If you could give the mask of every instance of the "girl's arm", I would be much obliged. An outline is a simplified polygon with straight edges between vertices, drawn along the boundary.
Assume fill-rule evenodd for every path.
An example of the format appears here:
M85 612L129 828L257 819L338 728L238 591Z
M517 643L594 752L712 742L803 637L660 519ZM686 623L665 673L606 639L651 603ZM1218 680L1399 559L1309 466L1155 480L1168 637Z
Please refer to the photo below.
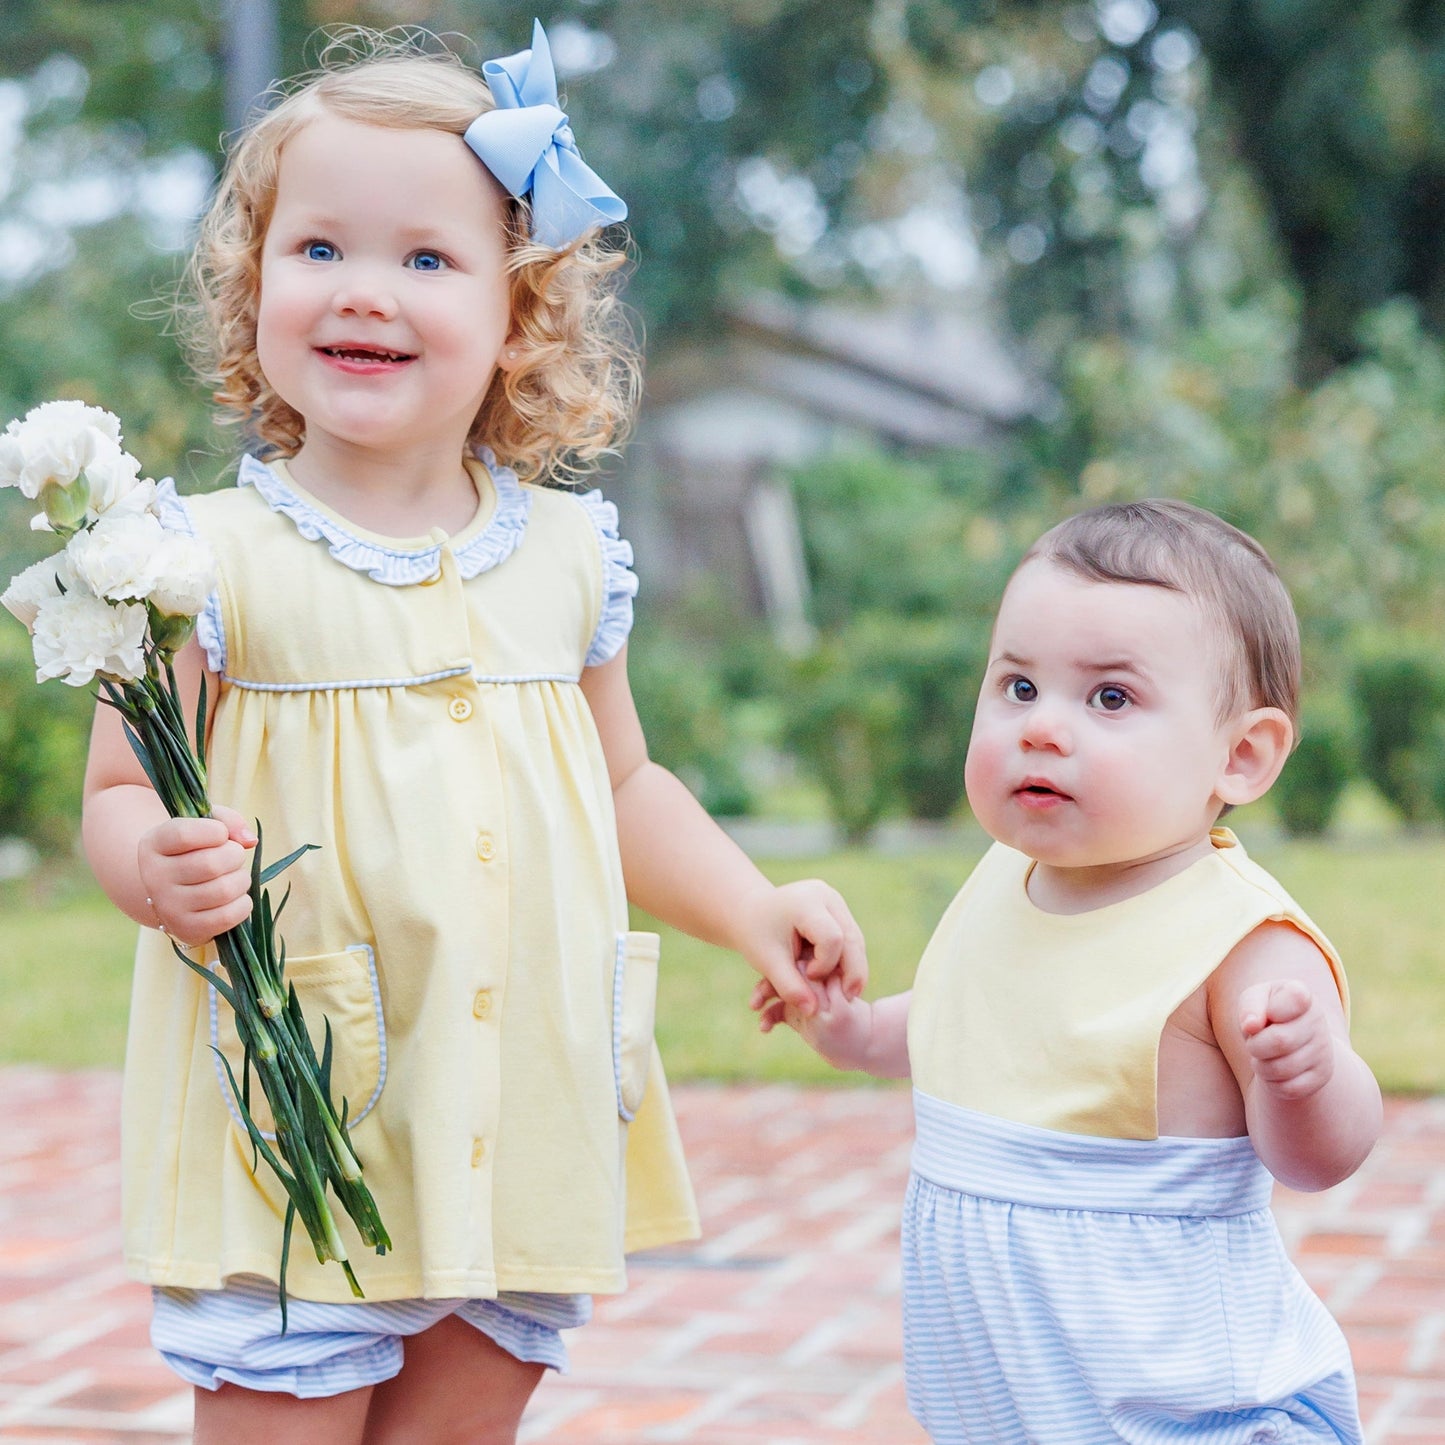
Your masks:
M257 838L240 814L218 807L208 819L170 819L132 752L119 713L102 702L96 709L84 786L82 840L89 864L104 890L122 911L144 926L162 926L177 942L200 944L242 921L250 913L248 852ZM219 687L214 674L206 673L201 649L193 640L176 655L175 669L185 716L193 717L202 675L206 674L209 722Z
M808 983L839 972L844 992L855 998L867 980L863 938L840 894L816 879L775 887L717 825L675 776L650 760L628 682L625 647L612 661L584 670L580 685L591 707L607 764L613 792L624 877L629 898L652 915L698 938L739 952L772 983L779 996L807 1016L816 1011L822 990Z
M765 978L755 986L750 1006L759 1013L759 1029L766 1034L781 1021L793 1029L823 1058L837 1069L861 1071L882 1078L904 1078L912 1076L907 1046L907 1026L912 990L871 1002L846 998L834 975L827 980L825 1002L817 1014L807 1018L781 1000Z
M1329 964L1311 939L1287 923L1265 923L1239 944L1212 976L1207 991L1211 1027L1238 1081L1244 1102L1249 1135L1262 1162L1285 1185L1308 1192L1327 1188L1352 1174L1366 1158L1381 1132L1382 1105L1379 1087L1367 1064L1352 1050L1339 994Z

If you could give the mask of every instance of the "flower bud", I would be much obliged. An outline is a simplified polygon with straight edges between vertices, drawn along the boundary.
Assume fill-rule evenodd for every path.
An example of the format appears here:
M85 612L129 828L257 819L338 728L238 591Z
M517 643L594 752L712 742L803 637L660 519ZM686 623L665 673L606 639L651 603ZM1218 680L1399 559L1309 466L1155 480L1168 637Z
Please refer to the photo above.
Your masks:
M41 489L39 498L46 518L52 529L63 535L70 535L85 522L90 500L90 485L83 473L67 485L54 481L47 482Z
M195 628L194 616L162 613L148 602L149 628L150 636L157 650L166 657L173 657L190 638Z

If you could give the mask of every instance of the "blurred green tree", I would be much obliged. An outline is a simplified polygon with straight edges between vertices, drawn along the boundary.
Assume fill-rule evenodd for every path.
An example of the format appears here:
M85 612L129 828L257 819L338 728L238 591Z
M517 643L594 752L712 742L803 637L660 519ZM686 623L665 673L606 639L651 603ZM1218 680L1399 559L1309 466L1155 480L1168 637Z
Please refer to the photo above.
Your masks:
M1044 522L1034 503L1006 497L1007 469L999 460L964 455L909 462L879 451L862 449L821 458L791 475L812 589L811 615L820 635L815 651L794 664L779 696L785 744L824 791L834 820L851 840L861 839L889 811L940 821L954 814L963 798L964 762L994 609L1008 572Z
M1411 297L1431 330L1445 329L1445 3L1378 0L1097 0L1092 4L1049 5L1033 0L908 0L905 26L921 71L910 77L968 178L974 221L1008 269L1011 310L1022 328L1047 340L1076 327L1093 334L1138 329L1161 316L1190 324L1213 293L1250 284L1250 256L1240 257L1239 213L1258 207L1299 298L1301 375L1312 378L1357 355L1359 318L1393 297ZM1251 185L1239 192L1238 162Z

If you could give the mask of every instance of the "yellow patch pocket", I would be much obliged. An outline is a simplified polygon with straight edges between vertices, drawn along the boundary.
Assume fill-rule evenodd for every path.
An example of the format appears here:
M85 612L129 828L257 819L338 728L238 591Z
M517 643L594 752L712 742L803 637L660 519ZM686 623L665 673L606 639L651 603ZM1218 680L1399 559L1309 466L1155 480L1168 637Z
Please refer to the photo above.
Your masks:
M617 936L613 985L613 1058L619 1116L630 1122L640 1107L646 1087L653 1049L660 938L651 932L626 932Z
M341 952L287 959L283 978L294 987L318 1061L322 1058L328 1021L332 1037L331 1096L339 1115L345 1101L347 1128L353 1128L374 1108L386 1078L385 1032L374 952L368 945L355 945ZM209 993L211 1043L231 1067L238 1087L242 1086L244 1055L231 1007L211 986ZM274 1119L253 1066L249 1083L249 1110L265 1138L274 1139ZM220 1057L215 1068L225 1101L237 1125L244 1132L239 1107Z

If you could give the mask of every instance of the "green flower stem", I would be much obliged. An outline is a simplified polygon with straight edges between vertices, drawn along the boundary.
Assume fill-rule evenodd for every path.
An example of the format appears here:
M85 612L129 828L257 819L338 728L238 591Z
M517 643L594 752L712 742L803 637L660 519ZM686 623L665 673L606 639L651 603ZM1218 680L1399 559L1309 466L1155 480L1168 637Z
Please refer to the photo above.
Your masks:
M284 982L284 949L277 936L270 898L264 886L259 838L252 861L252 913L242 924L214 939L225 983L178 948L181 958L198 973L215 981L233 1007L244 1056L240 1081L223 1058L240 1116L257 1155L275 1172L289 1199L279 1286L284 1320L286 1296L285 1279L292 1217L300 1217L320 1262L339 1261L356 1296L362 1295L327 1195L328 1186L353 1221L363 1242L385 1254L391 1243L328 1090L330 1041L328 1025L325 1067L318 1060L296 996ZM133 682L105 684L104 699L121 713L169 815L179 817L206 817L211 811L200 747L191 747L171 657L148 638L145 675ZM257 1127L246 1102L253 1071L276 1121L274 1150ZM264 875L269 878L299 856L300 849Z

